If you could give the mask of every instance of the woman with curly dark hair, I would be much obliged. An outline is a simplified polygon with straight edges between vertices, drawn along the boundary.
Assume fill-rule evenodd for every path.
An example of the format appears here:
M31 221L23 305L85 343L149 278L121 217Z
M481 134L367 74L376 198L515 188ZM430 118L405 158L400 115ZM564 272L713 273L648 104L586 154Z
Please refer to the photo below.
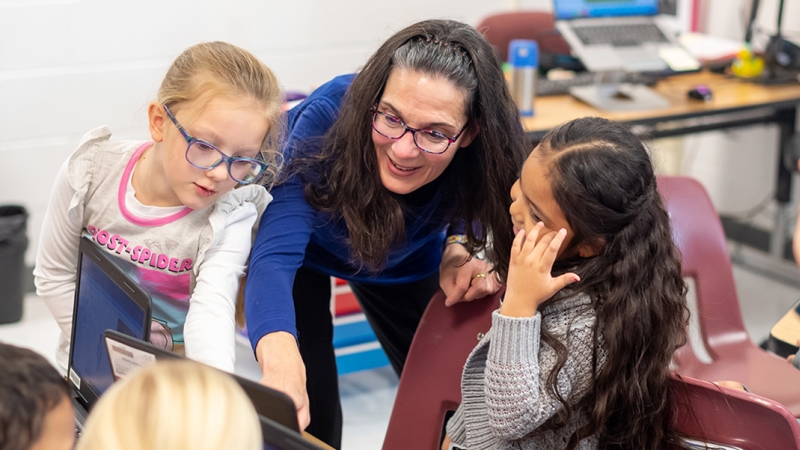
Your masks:
M645 145L624 126L598 117L571 121L550 132L530 155L511 191L510 213L515 233L504 300L499 310L493 313L493 326L469 357L462 378L462 405L448 424L448 437L457 448L640 449L663 449L676 438L670 424L669 364L675 350L685 343L688 314L679 253L672 240L669 218L656 187L656 177Z
M262 221L252 252L244 303L249 336L264 375L261 382L287 392L297 404L300 424L304 425L311 421L307 431L338 449L341 438L341 418L330 309L330 275L348 280L394 369L400 374L412 339L426 304L441 285L449 305L495 293L505 275L513 236L507 211L510 201L507 194L525 157L525 139L516 108L508 92L498 57L486 39L470 25L448 20L428 20L409 26L388 39L357 74L338 77L322 86L288 113L288 139L283 152L289 167L285 180L272 190L273 200Z

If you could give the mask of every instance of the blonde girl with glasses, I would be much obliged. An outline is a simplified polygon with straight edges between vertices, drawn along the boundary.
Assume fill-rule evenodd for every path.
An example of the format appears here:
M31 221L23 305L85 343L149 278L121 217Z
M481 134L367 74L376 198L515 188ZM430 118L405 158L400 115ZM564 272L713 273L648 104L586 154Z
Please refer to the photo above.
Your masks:
M57 361L64 370L71 329L79 239L84 234L116 259L153 297L153 318L151 333L153 343L226 371L234 371L235 345L235 300L251 246L251 236L271 198L261 184L271 184L279 159L277 148L282 100L279 85L271 70L246 50L220 41L191 46L173 62L160 86L157 99L148 105L150 140L114 141L107 126L89 131L58 172L43 226L34 274L38 294L44 299L62 331Z

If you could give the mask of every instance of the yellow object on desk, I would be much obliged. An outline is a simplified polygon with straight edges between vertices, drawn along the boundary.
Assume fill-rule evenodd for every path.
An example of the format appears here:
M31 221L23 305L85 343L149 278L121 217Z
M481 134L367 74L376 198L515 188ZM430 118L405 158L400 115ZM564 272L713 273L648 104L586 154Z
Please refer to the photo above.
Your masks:
M731 68L733 73L737 76L743 78L754 78L761 74L764 68L764 62L763 58L754 55L749 48L744 48L738 53L737 57L733 62Z

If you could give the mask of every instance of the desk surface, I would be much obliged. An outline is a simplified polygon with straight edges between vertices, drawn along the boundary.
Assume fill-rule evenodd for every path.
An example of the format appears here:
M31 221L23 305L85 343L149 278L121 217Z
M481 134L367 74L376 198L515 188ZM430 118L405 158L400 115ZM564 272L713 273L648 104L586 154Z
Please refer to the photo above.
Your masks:
M800 303L796 303L772 328L767 343L767 349L783 357L793 354L797 351L800 338L800 307Z
M780 86L764 86L708 72L702 72L671 77L661 81L652 88L671 103L668 108L654 110L627 112L609 112L601 111L568 95L541 97L535 99L535 117L523 118L522 123L526 132L539 134L547 131L560 124L576 118L591 116L603 117L611 120L634 123L650 123L734 112L763 107L789 106L800 104L800 83ZM688 98L687 91L699 84L709 85L713 93L713 98L709 103Z

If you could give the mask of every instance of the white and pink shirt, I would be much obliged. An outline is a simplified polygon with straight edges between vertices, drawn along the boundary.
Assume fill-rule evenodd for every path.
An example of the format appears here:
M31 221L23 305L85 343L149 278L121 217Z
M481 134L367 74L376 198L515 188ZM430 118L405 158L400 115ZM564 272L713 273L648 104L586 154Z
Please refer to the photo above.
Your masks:
M170 338L164 345L168 347L184 344L186 356L232 373L235 359L235 301L241 277L245 272L254 231L271 197L262 186L244 186L233 190L208 207L198 211L183 207L156 207L144 205L137 200L130 180L140 155L153 144L149 142L111 141L109 128L101 127L86 133L77 149L62 167L57 176L43 225L34 273L38 295L44 299L63 332L57 360L65 369L71 326L79 240L81 235L89 235L99 245L125 263L137 281L147 289L153 298L153 319L166 329Z

